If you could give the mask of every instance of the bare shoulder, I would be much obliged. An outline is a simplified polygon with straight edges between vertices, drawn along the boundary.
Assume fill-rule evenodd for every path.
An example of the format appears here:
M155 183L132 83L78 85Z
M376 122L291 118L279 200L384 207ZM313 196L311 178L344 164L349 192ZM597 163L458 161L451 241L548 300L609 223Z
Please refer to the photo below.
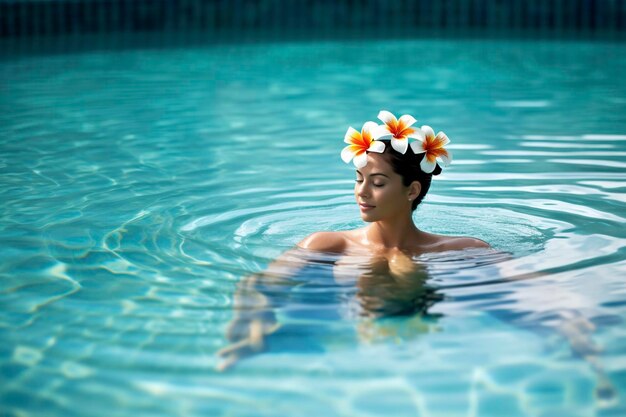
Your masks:
M317 232L310 235L297 244L300 248L319 251L337 253L344 253L347 243L346 238L343 232L336 232L330 231L328 232Z
M489 244L479 239L471 237L466 237L442 236L438 246L441 251L456 250L460 250L474 248L490 248Z

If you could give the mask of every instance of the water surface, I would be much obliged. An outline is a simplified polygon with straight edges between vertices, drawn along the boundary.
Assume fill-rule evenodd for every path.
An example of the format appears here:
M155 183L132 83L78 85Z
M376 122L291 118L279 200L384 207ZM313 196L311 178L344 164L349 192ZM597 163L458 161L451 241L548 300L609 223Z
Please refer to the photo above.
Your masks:
M626 162L626 50L622 44L562 42L435 41L437 40L236 45L163 50L113 51L6 59L0 64L0 343L1 405L8 415L230 415L262 415L585 416L621 416L626 414L626 284ZM310 284L285 293L286 306L275 311L284 328L266 353L245 360L227 373L217 372L215 352L227 345L225 330L232 317L236 284L314 231L362 227L352 195L354 172L338 158L345 130L375 119L380 109L409 114L451 137L455 162L436 179L423 205L414 213L417 226L433 233L478 236L509 257L486 253L424 255L413 262L428 269L428 286L440 296L425 313L374 320L352 313L357 288L325 279L330 271L301 276ZM608 383L615 395L601 394Z

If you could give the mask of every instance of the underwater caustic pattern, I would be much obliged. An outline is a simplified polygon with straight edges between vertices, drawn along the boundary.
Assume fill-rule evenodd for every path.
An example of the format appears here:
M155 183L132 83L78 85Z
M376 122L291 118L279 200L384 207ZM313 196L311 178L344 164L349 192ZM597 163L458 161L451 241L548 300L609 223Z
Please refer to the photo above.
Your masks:
M217 416L406 415L433 416L626 416L626 109L626 47L620 44L543 42L438 41L430 40L205 46L185 49L112 51L50 56L22 56L0 61L0 373L0 408L5 415L97 416ZM429 195L414 214L417 225L430 232L474 236L490 242L495 249L425 255L396 264L388 259L343 259L295 251L286 262L306 266L295 274L259 274L270 262L312 231L354 229L362 225L353 194L354 167L339 159L345 127L375 119L380 108L397 115L413 114L419 125L445 130L454 162L435 178ZM219 352L244 336L252 316L254 332L271 331L257 351L221 373Z

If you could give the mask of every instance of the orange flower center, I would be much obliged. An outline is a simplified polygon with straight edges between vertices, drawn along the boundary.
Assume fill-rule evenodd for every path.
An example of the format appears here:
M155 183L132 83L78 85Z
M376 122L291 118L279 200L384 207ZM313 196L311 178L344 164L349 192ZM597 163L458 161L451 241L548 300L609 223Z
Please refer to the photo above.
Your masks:
M352 136L353 143L350 146L351 151L355 153L357 156L362 154L367 151L371 144L371 140L369 132L363 132L363 134L354 133Z
M435 162L436 158L441 156L448 157L448 153L441 145L442 141L434 139L430 140L426 139L422 144L422 148L426 151L426 158L431 162Z
M413 133L416 131L410 127L406 127L404 122L400 121L393 121L393 120L389 122L388 127L389 130L392 134L395 139L407 139L408 135Z

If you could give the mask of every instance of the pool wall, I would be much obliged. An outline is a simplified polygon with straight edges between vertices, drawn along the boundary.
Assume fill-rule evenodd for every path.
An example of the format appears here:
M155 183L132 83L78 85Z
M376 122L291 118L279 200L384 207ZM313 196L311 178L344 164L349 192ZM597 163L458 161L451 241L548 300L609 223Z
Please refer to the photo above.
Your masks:
M490 34L495 36L514 33L543 37L563 36L592 37L621 37L626 30L626 1L616 0L366 0L139 0L0 0L0 38L29 38L53 35L154 32L227 31L238 33L261 32L278 37L302 35L320 37L335 37L348 31L352 34L370 36L457 35Z

